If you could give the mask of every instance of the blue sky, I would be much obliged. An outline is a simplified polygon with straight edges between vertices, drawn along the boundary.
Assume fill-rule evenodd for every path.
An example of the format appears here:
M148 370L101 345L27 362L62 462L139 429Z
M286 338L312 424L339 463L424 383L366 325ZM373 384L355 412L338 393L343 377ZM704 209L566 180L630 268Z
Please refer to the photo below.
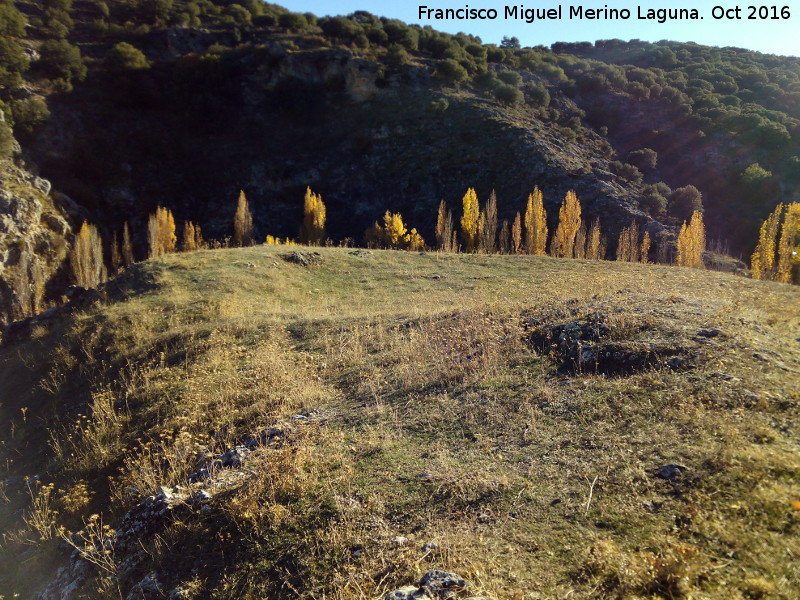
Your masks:
M800 56L800 4L787 0L772 2L717 0L697 0L693 3L682 0L664 0L660 2L649 0L611 0L595 2L544 2L540 0L516 3L527 8L556 8L562 6L562 20L526 22L503 19L504 6L516 4L494 0L455 1L451 0L329 0L277 0L276 3L296 12L311 12L319 15L345 15L358 10L366 10L377 15L400 19L408 23L431 25L435 29L452 33L461 31L480 36L485 43L499 43L503 36L517 36L524 46L549 45L557 41L592 41L613 38L655 41L665 39L686 42L690 41L713 46L735 46L768 53ZM495 9L499 14L497 20L470 20L448 21L420 20L419 5L431 8L452 8ZM638 10L645 14L649 8L695 8L704 19L695 21L668 21L664 23L637 19ZM582 6L586 8L628 9L632 12L630 20L577 20L568 18L569 6ZM788 19L747 19L750 5L763 5L780 7L787 5L790 15ZM715 6L733 15L738 5L741 19L714 19L712 13Z

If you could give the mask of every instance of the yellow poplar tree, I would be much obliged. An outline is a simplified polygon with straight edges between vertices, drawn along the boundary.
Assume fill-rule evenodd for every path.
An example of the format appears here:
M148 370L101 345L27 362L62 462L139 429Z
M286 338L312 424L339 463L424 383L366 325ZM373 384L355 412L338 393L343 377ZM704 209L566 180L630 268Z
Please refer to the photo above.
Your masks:
M600 260L604 258L605 252L599 218L595 218L592 222L587 238L586 245L586 258L593 260Z
M75 239L70 254L70 266L77 285L87 288L94 288L107 279L107 271L104 263L101 237L96 227L84 221Z
M702 256L705 249L705 228L703 222L701 211L695 211L692 216L689 225L684 222L680 231L677 242L678 251L677 260L677 265L697 268L702 268L703 264L702 260Z
M777 282L792 283L792 272L796 265L800 264L800 202L793 202L787 206L782 227L781 237L778 246Z
M780 224L781 216L784 206L783 204L779 204L762 224L759 233L759 240L755 250L751 258L751 274L754 279L764 279L768 280L773 278L775 262L775 246Z
M438 208L437 221L435 233L436 237L436 241L438 249L444 252L455 252L457 248L456 239L455 241L456 234L453 228L453 218L452 211L447 209L445 201L441 200Z
M240 189L240 192L234 217L234 241L236 245L240 247L244 246L248 246L252 243L253 227L253 218L244 191Z
M304 199L304 219L300 234L300 242L309 245L319 245L324 242L325 236L326 208L322 200L322 196L311 191L310 187L307 187Z
M463 212L460 223L462 235L466 248L466 252L474 252L477 248L479 220L480 220L480 210L477 196L474 188L469 188L462 200Z
M616 260L626 262L639 262L640 257L639 232L639 226L634 220L629 227L623 228L618 239L618 243Z
M559 222L553 237L551 244L551 255L557 257L565 257L570 258L574 256L574 252L575 240L582 223L580 203L574 191L569 191L561 205L559 212Z
M521 215L518 211L513 222L511 238L512 238L511 254L521 254L523 251Z
M176 251L175 250L177 239L175 232L176 230L174 218L170 210L159 206L154 214L150 215L148 222L148 235L149 257L152 258Z
M190 221L185 221L184 225L182 247L182 251L192 251L200 249L204 246L201 229L199 225L197 225Z
M548 233L546 219L546 213L543 203L543 195L538 185L528 197L525 215L525 251L527 254L544 255L546 251L546 245Z
M800 261L800 214L800 203L795 202L786 206L779 204L763 223L760 229L759 240L751 259L751 272L753 278L791 283L793 266Z
M400 213L392 213L387 210L383 218L384 224L383 231L384 243L391 248L399 248L403 239L407 232L407 230Z

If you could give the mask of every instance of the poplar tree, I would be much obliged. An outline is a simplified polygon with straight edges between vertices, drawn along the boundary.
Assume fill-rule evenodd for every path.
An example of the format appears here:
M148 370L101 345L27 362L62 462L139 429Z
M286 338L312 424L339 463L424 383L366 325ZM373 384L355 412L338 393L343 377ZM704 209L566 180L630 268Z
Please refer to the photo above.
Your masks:
M319 245L324 242L325 236L326 208L322 200L322 196L311 191L310 187L307 187L304 199L304 218L300 233L300 242L304 244L313 245Z
M123 263L126 268L130 267L134 262L134 257L129 225L127 221L124 224L123 231L121 251Z
M400 213L392 213L387 210L383 218L384 223L383 232L384 242L387 247L396 249L399 248L407 230Z
M582 221L575 238L573 254L573 258L580 259L586 258L587 232L586 224Z
M111 264L114 274L117 274L121 272L123 267L123 260L116 230L112 233L111 250Z
M452 211L447 209L445 201L441 200L438 210L435 234L438 249L444 252L455 252L457 248L456 239L455 241L456 234L453 228L453 218Z
M639 262L640 257L639 232L639 226L634 220L629 227L623 228L618 239L617 253L616 260L624 262Z
M689 226L684 221L679 234L677 244L678 248L677 263L680 266L686 266L696 268L702 268L703 264L702 260L702 256L705 249L705 229L700 211L694 211L690 221Z
M176 251L175 250L177 239L175 232L176 231L174 218L170 210L159 206L154 214L151 214L148 220L148 243L149 251L148 256L152 258Z
M253 218L244 191L240 189L240 192L234 217L234 241L237 246L241 247L251 245L253 232Z
M479 214L478 243L478 248L480 252L489 254L496 252L497 228L498 224L496 192L493 189L489 197L484 206L484 210Z
M77 285L87 288L94 288L107 279L107 272L103 257L102 240L95 225L84 222L75 238L69 260L72 273Z
M460 223L462 236L467 252L475 252L477 248L478 234L478 229L480 217L480 212L478 200L475 190L470 187L462 199L463 211Z
M783 204L778 204L773 213L762 223L759 234L759 240L755 250L751 258L751 274L754 279L772 279L775 262L775 244L780 224L781 215L783 211Z
M787 206L782 227L781 237L779 241L778 248L777 282L792 283L792 272L800 262L800 202L793 202Z
M565 257L570 258L574 256L574 252L575 240L582 223L580 203L574 191L569 191L561 205L559 212L559 222L553 237L551 244L551 255L557 257Z
M541 255L545 254L547 238L548 233L546 219L546 214L543 203L543 194L537 185L532 193L528 196L528 200L525 213L525 252L528 254Z
M508 220L504 219L501 226L500 230L498 246L499 252L502 254L509 254L511 251L511 234Z
M645 232L642 241L640 249L640 262L644 264L648 264L649 253L651 246L651 240L649 232Z
M595 218L592 222L587 238L586 245L586 259L599 260L603 259L605 255L605 251L599 218Z
M201 227L195 224L191 221L185 221L184 225L182 247L182 251L192 251L200 249L205 245L202 237Z
M800 249L800 203L795 202L788 205L779 204L762 224L759 235L759 240L751 259L751 274L754 279L771 280L788 283L792 282L792 273L793 265L798 264Z
M511 252L514 254L520 254L523 252L522 233L521 214L517 211L512 227L512 245Z

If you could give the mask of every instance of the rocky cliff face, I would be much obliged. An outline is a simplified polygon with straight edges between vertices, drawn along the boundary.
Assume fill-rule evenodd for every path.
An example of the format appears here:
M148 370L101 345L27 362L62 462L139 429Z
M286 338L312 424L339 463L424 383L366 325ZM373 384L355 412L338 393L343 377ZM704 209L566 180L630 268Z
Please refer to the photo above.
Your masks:
M0 161L0 329L15 320L37 313L44 309L51 298L57 294L58 280L63 277L63 267L68 251L68 242L71 230L63 211L55 205L50 194L51 183L37 175L33 167L22 162L18 145L15 160Z

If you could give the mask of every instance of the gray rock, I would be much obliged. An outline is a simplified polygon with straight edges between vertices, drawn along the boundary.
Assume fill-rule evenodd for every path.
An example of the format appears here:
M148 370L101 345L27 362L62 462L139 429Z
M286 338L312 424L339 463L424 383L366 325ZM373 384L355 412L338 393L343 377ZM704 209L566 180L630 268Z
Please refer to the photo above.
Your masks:
M718 337L722 333L721 330L713 328L715 329L702 329L697 332L697 335L701 337L711 338Z
M46 196L50 193L52 187L50 181L46 179L37 176L34 178L32 183L34 187Z
M465 589L468 585L466 581L455 573L446 572L438 570L432 570L423 575L418 584L419 588L434 598L449 598L453 596L455 592Z
M670 480L674 479L679 476L684 472L688 470L688 467L680 464L674 463L669 464L659 468L656 473L658 477L666 480Z
M242 465L247 455L250 451L247 447L242 445L243 446L236 446L228 450L222 455L219 457L224 467L231 467L236 468Z
M422 592L415 586L405 586L403 587L388 593L384 596L384 600L423 600L430 598Z

